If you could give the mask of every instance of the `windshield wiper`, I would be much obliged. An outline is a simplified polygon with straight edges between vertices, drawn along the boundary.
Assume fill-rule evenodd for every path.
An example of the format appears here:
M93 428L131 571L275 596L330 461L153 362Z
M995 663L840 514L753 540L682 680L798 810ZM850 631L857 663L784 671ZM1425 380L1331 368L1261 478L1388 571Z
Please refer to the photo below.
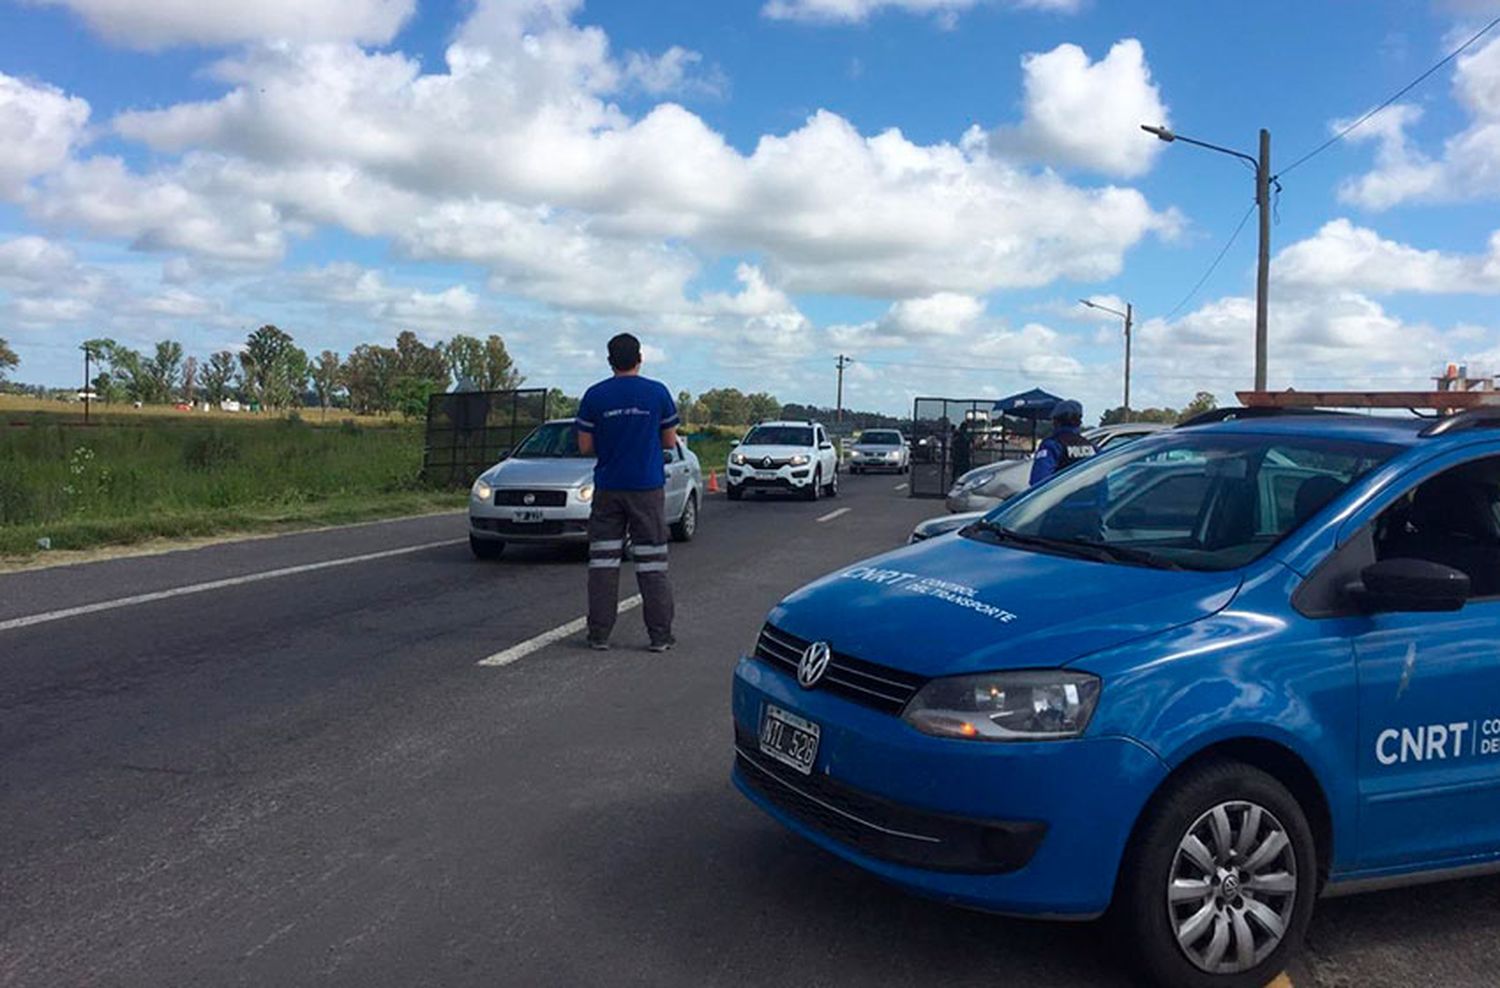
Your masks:
M1176 563L1145 550L1101 542L1085 542L1034 535L1018 532L982 518L968 527L994 534L1002 541L1072 556L1106 562L1124 562L1149 566L1157 568L1178 570L1183 568Z

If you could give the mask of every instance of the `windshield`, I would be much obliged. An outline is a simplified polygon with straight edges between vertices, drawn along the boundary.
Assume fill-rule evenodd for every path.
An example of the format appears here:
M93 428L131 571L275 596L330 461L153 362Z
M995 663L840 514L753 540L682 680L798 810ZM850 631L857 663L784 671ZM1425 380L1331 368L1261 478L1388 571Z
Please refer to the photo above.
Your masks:
M1304 437L1196 433L1133 443L1067 470L1030 495L1001 506L970 532L971 537L1108 561L1198 570L1229 570L1253 561L1338 495L1355 480L1392 456L1398 447L1384 444Z
M898 446L902 444L902 438L899 432L891 431L867 431L862 434L859 440L860 444L865 445L888 446Z
M749 432L743 441L743 445L802 446L809 446L813 444L811 427L769 425L756 427Z
M516 458L557 458L580 457L574 427L571 421L543 424L527 436L516 448L513 455Z

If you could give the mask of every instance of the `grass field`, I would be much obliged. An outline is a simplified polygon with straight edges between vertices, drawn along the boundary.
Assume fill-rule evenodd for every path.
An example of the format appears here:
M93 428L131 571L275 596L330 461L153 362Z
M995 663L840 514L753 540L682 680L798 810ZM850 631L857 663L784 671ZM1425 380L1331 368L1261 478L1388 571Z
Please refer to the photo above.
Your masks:
M16 399L0 399L0 554L12 556L34 553L41 538L57 549L77 549L160 537L195 536L336 523L463 506L463 493L431 491L421 480L422 436L420 427L382 419L317 424L314 411L305 422L258 416L113 409L93 417L94 425L81 426L81 409L45 403L46 411L23 407Z

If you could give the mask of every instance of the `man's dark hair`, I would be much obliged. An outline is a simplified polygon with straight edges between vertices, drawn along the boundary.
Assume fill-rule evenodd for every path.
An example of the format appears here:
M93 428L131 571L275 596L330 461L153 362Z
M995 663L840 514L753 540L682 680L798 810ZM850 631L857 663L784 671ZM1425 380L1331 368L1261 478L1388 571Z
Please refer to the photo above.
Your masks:
M617 371L624 371L633 369L641 363L641 346L639 340L630 333L621 333L610 339L608 343L608 358L611 368Z

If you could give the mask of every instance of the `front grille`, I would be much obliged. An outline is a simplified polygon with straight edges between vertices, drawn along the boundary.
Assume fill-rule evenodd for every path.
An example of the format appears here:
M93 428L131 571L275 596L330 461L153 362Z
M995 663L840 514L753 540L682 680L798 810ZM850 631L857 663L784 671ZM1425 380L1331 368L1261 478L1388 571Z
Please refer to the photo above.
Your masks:
M747 457L743 465L754 469L767 470L778 469L791 463L789 458Z
M1015 871L1030 862L1046 832L1046 824L1029 821L987 821L932 813L889 802L817 773L805 776L759 754L755 739L736 724L736 769L748 787L784 812L817 831L875 858L936 871L991 874Z
M891 714L900 714L913 695L928 681L923 677L858 659L834 650L823 677L813 688L833 693L857 703ZM768 623L763 628L756 645L755 657L795 678L801 655L811 643L781 630Z
M567 491L557 490L497 489L494 494L494 505L501 506L550 507L562 507L567 505ZM533 499L528 502L525 498L529 496Z

